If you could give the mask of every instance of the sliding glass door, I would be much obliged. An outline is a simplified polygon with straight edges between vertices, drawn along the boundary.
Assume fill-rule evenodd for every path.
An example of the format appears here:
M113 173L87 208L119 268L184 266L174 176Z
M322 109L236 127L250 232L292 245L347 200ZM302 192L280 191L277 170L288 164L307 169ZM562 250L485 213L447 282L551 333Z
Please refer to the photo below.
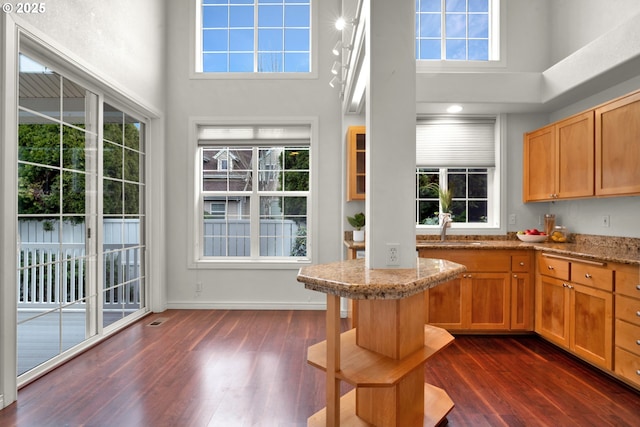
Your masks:
M105 102L103 109L103 143L102 147L103 159L102 195L103 227L102 260L103 325L107 327L142 308L145 277L144 260L145 249L143 236L144 224L144 190L143 167L145 163L144 146L144 124Z
M18 178L19 269L18 300L18 375L23 373L77 345L96 332L95 314L87 308L96 305L95 278L95 240L92 235L97 214L94 196L97 187L98 97L93 93L26 56L21 54L19 81Z
M144 123L104 102L99 95L26 55L21 54L19 74L18 185L18 221L19 232L18 253L18 376L38 368L54 358L63 359L64 353L91 337L102 333L105 327L112 328L124 322L127 316L144 308L144 173Z

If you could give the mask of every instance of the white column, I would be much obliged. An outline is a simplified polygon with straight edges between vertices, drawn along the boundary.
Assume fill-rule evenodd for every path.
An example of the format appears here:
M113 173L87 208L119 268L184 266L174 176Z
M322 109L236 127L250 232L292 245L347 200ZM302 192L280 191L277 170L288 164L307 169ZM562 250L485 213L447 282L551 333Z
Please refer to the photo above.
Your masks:
M366 50L365 67L368 71L366 95L367 162L366 201L366 263L369 268L414 268L416 263L415 202L415 133L416 111L415 10L415 0L390 1L386 0L365 0L363 17L366 21ZM399 258L398 265L388 265L389 245L397 245Z

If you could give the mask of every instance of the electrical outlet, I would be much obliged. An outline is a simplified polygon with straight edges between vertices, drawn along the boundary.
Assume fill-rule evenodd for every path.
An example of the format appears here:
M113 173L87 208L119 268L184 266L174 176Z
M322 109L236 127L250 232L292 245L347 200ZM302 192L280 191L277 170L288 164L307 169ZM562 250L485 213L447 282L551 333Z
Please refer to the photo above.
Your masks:
M608 215L603 215L601 218L601 227L610 227L610 216Z
M386 245L387 247L387 265L390 266L399 266L400 264L399 253L399 244L392 244L390 243Z
M515 225L516 223L516 214L510 214L508 218L508 221L509 225Z

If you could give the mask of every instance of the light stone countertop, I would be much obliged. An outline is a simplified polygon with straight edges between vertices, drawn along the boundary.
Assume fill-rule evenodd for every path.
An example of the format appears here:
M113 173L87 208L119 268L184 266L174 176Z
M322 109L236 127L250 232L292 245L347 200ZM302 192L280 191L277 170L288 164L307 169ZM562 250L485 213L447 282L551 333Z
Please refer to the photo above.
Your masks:
M301 267L296 280L305 284L305 288L316 291L352 299L401 299L418 293L454 278L459 274L466 271L466 267L460 264L445 260L425 258L418 258L416 269L366 269L364 259L359 259Z
M527 243L504 236L495 237L471 236L467 239L463 236L452 236L444 243L434 239L418 238L415 245L418 250L422 248L444 250L462 249L481 250L535 250L556 253L562 255L600 261L640 265L640 239L634 238L598 236L590 235L573 235L571 243ZM360 250L365 249L365 242L354 242L350 240L345 240L345 247Z

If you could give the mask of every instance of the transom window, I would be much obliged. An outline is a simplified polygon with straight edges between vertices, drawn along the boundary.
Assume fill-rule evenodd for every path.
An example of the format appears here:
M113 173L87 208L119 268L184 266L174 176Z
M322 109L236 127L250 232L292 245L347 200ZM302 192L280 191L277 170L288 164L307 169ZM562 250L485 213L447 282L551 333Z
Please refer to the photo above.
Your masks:
M232 260L308 258L308 229L310 206L310 153L309 140L310 130L308 126L276 127L261 126L229 127L202 126L199 130L200 177L199 204L203 207L200 226L201 258ZM219 168L219 161L229 162L225 168ZM235 145L222 145L225 141Z
M498 44L498 32L499 0L416 0L416 60L448 60L471 61L486 61L499 59Z
M310 72L310 36L311 0L197 0L199 3L200 17L199 21L200 31L197 71L208 73L246 72L251 73L276 73L289 72L306 73Z

